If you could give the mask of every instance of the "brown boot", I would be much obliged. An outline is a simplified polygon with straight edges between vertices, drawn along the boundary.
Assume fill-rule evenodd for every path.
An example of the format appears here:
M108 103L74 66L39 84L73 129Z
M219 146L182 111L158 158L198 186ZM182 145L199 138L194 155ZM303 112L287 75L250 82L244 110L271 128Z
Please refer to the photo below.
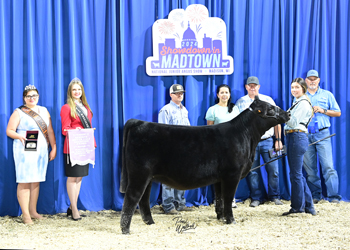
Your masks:
M173 215L179 214L179 212L177 210L173 209L172 208L169 212L165 212L166 214Z
M183 207L182 209L178 209L178 211L193 211L193 208L189 207L185 207L187 206Z

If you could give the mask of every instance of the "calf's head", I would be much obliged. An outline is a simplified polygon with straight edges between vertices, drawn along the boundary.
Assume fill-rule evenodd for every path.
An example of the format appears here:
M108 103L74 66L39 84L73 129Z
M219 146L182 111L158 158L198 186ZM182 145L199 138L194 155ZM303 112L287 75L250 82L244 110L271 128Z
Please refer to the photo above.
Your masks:
M270 127L275 126L279 124L287 122L290 118L290 113L285 111L282 109L276 106L270 104L261 100L260 100L258 96L255 96L255 98L254 102L250 105L249 110L250 110L259 116L264 119L269 123Z

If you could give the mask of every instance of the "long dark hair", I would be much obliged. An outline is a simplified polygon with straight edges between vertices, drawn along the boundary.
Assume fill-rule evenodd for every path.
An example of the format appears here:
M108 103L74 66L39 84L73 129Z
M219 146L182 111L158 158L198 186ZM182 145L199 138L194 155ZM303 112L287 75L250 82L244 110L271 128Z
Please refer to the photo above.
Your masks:
M228 88L230 95L230 97L227 103L228 108L228 112L231 113L233 109L234 105L235 106L232 102L231 104L231 97L232 97L231 93L231 89L228 85L224 84L221 84L221 85L217 87L216 93L219 94L221 88L225 87ZM219 98L217 97L215 101L215 103L219 103Z

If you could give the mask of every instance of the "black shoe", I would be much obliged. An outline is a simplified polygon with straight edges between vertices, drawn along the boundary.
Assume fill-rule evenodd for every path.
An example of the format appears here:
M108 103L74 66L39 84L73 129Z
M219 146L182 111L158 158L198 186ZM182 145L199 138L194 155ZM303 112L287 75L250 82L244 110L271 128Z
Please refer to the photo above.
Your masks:
M320 200L318 199L313 199L313 203L315 204L319 203Z
M70 207L68 207L67 212L67 217L72 215L72 209L71 211Z
M287 212L285 212L281 215L284 216L285 216L296 213L304 213L304 212L293 210L295 209L291 209Z
M75 221L78 221L82 219L81 217L77 218L75 218L74 219L73 214L71 214L71 218Z
M72 215L72 211L68 206L67 213L67 217L68 217ZM87 217L87 215L83 215L85 214L79 216L83 217Z

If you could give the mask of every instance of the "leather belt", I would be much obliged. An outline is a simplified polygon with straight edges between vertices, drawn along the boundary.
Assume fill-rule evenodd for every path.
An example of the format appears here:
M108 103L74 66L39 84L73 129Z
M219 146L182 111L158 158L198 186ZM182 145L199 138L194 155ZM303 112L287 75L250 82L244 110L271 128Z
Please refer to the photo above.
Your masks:
M286 135L287 134L289 133L300 132L305 133L307 132L299 129L292 129L290 130L285 130Z
M318 130L320 131L324 130L329 128L330 127L325 127L321 129Z
M273 137L271 135L270 137L262 139L259 141L261 142L271 138Z

